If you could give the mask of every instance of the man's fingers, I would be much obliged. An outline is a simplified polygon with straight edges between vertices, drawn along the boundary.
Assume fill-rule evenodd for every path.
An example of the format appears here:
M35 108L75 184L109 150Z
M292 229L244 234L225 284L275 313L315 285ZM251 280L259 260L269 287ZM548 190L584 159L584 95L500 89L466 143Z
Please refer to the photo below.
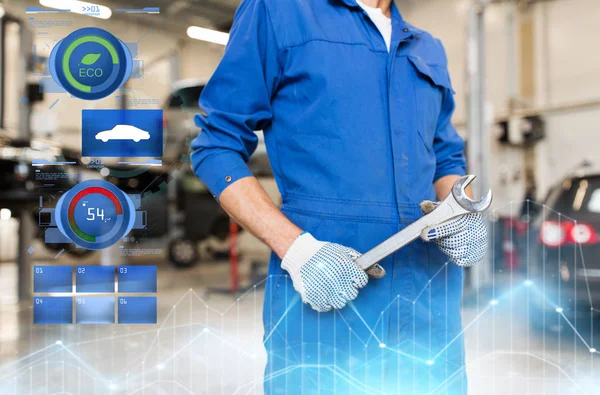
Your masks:
M349 301L357 297L360 289L367 285L369 278L365 271L355 264L355 260L362 255L359 252L351 248L332 243L317 242L310 234L299 235L294 245L298 246L298 257L293 258L289 250L282 262L282 267L290 273L295 289L301 293L304 302L308 302L313 309L319 312L326 312L332 309L343 309ZM378 275L384 270L375 269Z
M357 289L353 286L350 286L346 288L346 289L343 296L349 301L356 299L359 293Z
M428 214L434 210L439 204L439 203L432 201L426 200L420 203L420 207L422 211L424 214Z
M347 301L343 296L339 295L335 296L330 301L330 302L333 308L338 309L338 310L344 308L347 302Z
M451 220L436 226L426 227L422 232L421 237L426 241L431 241L445 238L451 236L455 235L466 230L469 226L473 219L471 216L478 214L467 214L459 218Z
M356 265L356 270L354 270L355 276L353 282L353 284L356 288L360 289L367 285L368 281L368 275L361 269L357 266Z
M361 256L361 254L357 251L351 248L347 247L345 247L345 251L349 257L353 260L354 260Z
M333 308L329 305L317 305L309 302L309 304L313 310L317 311L318 312L326 312L331 310Z
M379 264L375 264L375 265L366 270L367 275L371 278L379 279L380 278L384 277L386 273L385 269L380 265Z

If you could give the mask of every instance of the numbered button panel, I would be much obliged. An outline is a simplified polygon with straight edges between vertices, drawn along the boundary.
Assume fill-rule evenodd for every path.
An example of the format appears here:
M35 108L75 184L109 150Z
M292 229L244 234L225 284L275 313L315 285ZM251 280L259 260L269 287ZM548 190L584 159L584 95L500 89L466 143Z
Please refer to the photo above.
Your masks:
M34 266L34 324L115 324L157 324L157 296L148 294L157 294L157 266L121 266L117 268L110 266Z
M71 293L73 288L72 274L73 268L70 266L34 266L34 293Z
M111 266L77 266L76 271L76 293L115 293L115 269Z
M40 297L36 296L34 299L34 324L71 324L73 321L73 314L72 297Z
M119 324L157 324L157 297L137 296L133 297L127 296L129 297L119 297L118 312L118 316Z
M118 268L118 292L123 293L157 293L157 266L122 266Z
M76 296L76 324L115 324L115 296Z

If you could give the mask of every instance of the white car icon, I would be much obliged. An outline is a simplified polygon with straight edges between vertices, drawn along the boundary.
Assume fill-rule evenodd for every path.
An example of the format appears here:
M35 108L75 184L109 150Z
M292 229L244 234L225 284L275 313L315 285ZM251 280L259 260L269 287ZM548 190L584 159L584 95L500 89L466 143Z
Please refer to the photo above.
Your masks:
M138 142L142 140L149 140L151 135L147 132L132 125L127 125L119 124L114 127L110 130L107 130L97 133L95 137L96 140L102 140L103 142L107 142L110 140L133 140L134 142Z

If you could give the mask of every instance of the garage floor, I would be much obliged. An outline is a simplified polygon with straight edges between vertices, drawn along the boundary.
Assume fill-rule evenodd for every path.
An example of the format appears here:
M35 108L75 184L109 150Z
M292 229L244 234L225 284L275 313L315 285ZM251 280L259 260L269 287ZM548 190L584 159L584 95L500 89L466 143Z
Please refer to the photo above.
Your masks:
M227 286L228 265L215 263L202 265L187 271L177 271L166 265L159 265L159 326L95 326L32 326L32 308L28 304L18 307L5 304L0 311L0 394L262 394L261 381L265 357L262 347L261 307L263 294L260 288L253 288L237 300L228 295L206 294L207 287ZM542 335L530 329L525 301L531 290L518 279L505 277L495 292L497 304L482 296L471 298L464 311L469 383L471 394L600 394L600 355L590 352L594 337L588 323L578 329L581 339L570 328L562 333ZM0 289L5 290L11 284L14 266L2 264L0 280Z

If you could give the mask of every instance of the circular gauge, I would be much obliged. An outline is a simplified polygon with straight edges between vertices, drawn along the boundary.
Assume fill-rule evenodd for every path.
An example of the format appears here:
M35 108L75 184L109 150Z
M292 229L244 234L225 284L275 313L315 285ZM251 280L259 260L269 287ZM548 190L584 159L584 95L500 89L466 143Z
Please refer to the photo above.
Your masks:
M87 27L77 30L70 34L58 43L52 50L49 63L52 75L56 82L69 93L78 98L86 100L94 100L103 98L111 94L126 82L130 75L133 63L131 54L126 45L110 33L100 28Z
M98 250L106 248L114 244L129 233L133 227L135 220L135 208L129 196L114 185L106 181L100 180L90 180L79 184L64 194L59 200L55 210L57 226L63 234L78 246L93 250Z

